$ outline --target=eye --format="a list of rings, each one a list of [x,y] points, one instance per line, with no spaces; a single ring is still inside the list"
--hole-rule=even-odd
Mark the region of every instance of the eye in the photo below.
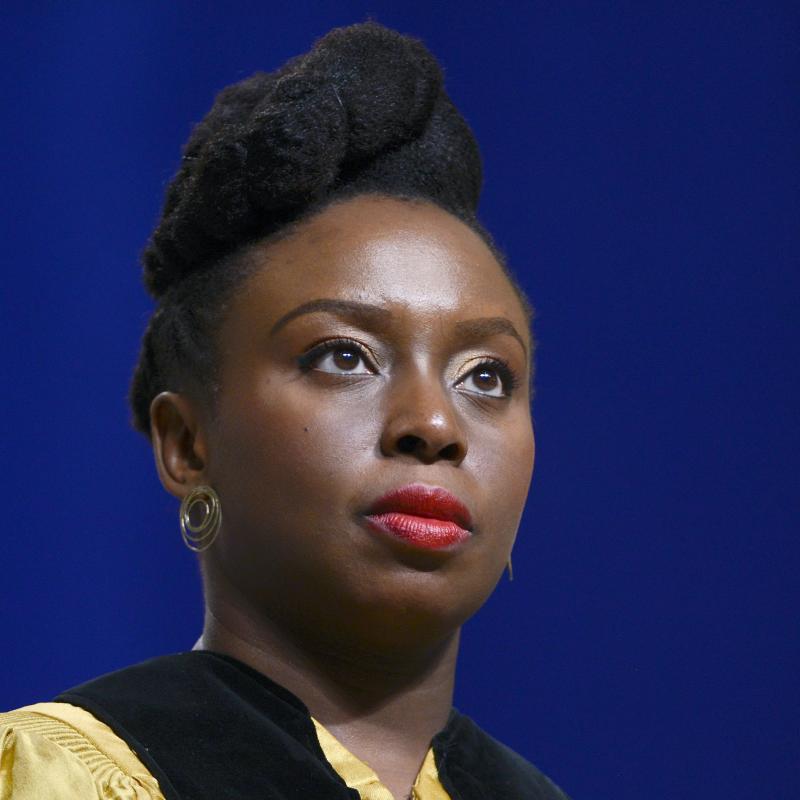
[[[304,371],[313,370],[334,374],[374,374],[375,370],[372,366],[363,347],[352,340],[339,339],[322,342],[300,357],[299,364]]]
[[[514,375],[508,366],[502,362],[493,360],[483,362],[471,370],[456,382],[455,386],[470,393],[493,397],[506,397],[510,396],[517,383]]]

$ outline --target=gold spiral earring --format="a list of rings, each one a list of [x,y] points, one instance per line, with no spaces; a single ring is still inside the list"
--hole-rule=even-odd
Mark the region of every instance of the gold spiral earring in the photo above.
[[[222,520],[221,507],[219,497],[213,488],[209,486],[198,486],[191,490],[182,500],[179,515],[182,538],[187,547],[194,552],[201,552],[207,550],[214,542],[219,532]],[[202,512],[199,520],[193,522],[193,516],[197,513],[198,509]]]
[[[513,581],[513,569],[511,556],[508,557],[506,568],[509,582]]]

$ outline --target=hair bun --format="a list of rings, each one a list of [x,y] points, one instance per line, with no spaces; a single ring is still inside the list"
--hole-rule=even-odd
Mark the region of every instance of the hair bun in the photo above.
[[[438,64],[422,43],[373,23],[367,23],[333,31],[320,40],[310,54],[301,62],[306,69],[314,70],[333,86],[346,112],[348,124],[346,161],[351,162],[369,158],[382,151],[410,140],[422,132],[432,112],[436,98],[442,89],[442,74]]]
[[[161,221],[144,255],[145,282],[156,299],[186,275],[209,265],[248,240],[269,233],[328,195],[348,187],[425,196],[457,212],[474,213],[481,180],[480,159],[470,130],[443,92],[441,68],[423,44],[372,22],[331,31],[307,54],[294,59],[273,74],[259,73],[221,92],[208,116],[197,126],[185,148],[182,166],[169,188]]]

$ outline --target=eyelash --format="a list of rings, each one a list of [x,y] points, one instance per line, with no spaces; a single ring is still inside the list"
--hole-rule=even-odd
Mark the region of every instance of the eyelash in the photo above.
[[[507,363],[501,360],[494,358],[488,358],[481,361],[460,379],[458,383],[462,382],[471,375],[476,373],[482,369],[488,368],[496,372],[500,380],[504,393],[499,399],[510,397],[519,385],[519,381],[516,375]],[[481,396],[486,396],[497,397],[483,393],[472,393]]]
[[[367,366],[371,369],[376,369],[375,365],[369,357],[363,345],[353,339],[341,338],[337,338],[324,341],[312,346],[310,350],[303,354],[297,359],[300,369],[304,372],[308,372],[314,369],[314,364],[319,361],[321,357],[340,348],[346,347],[355,350]]]
[[[300,368],[304,373],[312,371],[316,363],[324,356],[338,348],[345,347],[355,350],[368,368],[372,370],[377,369],[363,345],[353,339],[343,338],[337,338],[324,341],[312,346],[310,350],[298,357],[297,361]],[[468,377],[482,369],[488,368],[495,371],[500,379],[504,394],[497,399],[509,398],[521,383],[514,372],[506,362],[495,358],[486,358],[478,363],[457,381],[456,385],[463,383]],[[485,397],[497,397],[481,392],[470,391],[470,394]]]

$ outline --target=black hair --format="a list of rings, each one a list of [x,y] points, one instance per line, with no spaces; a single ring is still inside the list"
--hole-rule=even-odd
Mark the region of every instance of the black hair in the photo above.
[[[247,246],[281,235],[329,204],[351,196],[370,193],[432,202],[458,217],[493,245],[475,216],[482,182],[481,160],[472,132],[445,92],[440,66],[421,42],[371,22],[330,31],[306,54],[293,59],[273,73],[258,73],[221,91],[208,115],[197,125],[184,148],[181,167],[167,189],[162,216],[143,255],[145,285],[158,304],[147,326],[129,394],[134,426],[149,436],[151,400],[164,389],[182,390],[188,382],[214,388],[215,336],[231,293],[248,272]]]

